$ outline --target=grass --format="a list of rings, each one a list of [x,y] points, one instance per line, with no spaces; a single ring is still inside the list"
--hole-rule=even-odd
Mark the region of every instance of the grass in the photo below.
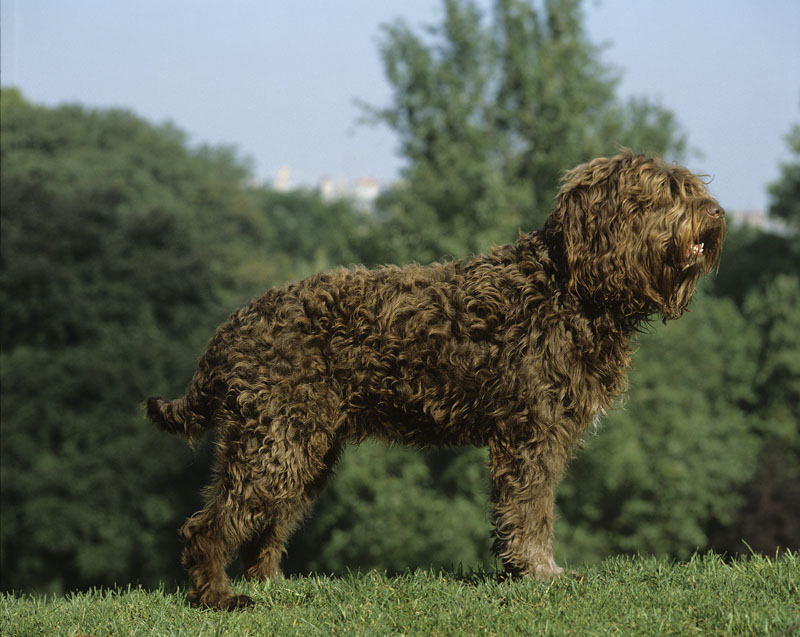
[[[772,559],[758,556],[726,563],[716,554],[697,556],[683,564],[652,558],[614,558],[583,570],[583,578],[561,578],[552,582],[500,581],[492,574],[461,575],[421,571],[393,577],[374,572],[343,577],[300,577],[274,583],[235,583],[235,590],[251,595],[257,603],[256,609],[229,613],[189,608],[184,593],[170,594],[160,590],[95,591],[50,599],[21,595],[4,595],[0,602],[0,634],[4,636],[55,635],[168,635],[172,636],[353,635],[763,635],[781,636],[800,635],[800,558],[796,552]]]

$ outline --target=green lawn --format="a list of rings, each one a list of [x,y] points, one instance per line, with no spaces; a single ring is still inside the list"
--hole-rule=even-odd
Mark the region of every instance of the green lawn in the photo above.
[[[699,556],[684,564],[649,558],[615,558],[583,570],[583,578],[562,578],[553,582],[499,581],[495,575],[418,572],[392,577],[373,572],[347,576],[294,578],[276,583],[235,583],[235,589],[253,596],[257,608],[230,613],[191,609],[183,593],[171,594],[156,590],[98,591],[52,599],[6,594],[0,606],[0,635],[19,635],[293,635],[561,635],[800,635],[800,556],[791,553],[776,559],[756,557],[727,564],[716,555]]]

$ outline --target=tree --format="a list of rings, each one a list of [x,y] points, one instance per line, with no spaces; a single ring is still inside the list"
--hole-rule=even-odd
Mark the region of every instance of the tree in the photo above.
[[[787,136],[787,140],[793,160],[781,165],[781,177],[768,188],[772,199],[769,208],[769,214],[774,217],[783,221],[796,231],[800,229],[800,125],[795,125]]]
[[[749,414],[759,443],[759,460],[756,472],[741,489],[743,503],[732,525],[712,529],[712,540],[715,546],[730,552],[740,551],[743,537],[754,550],[772,553],[778,548],[800,549],[800,401],[800,207],[800,160],[800,126],[795,126],[787,139],[795,160],[782,165],[780,179],[770,185],[770,215],[785,222],[785,230],[778,234],[734,228],[726,244],[726,254],[716,291],[734,298],[750,326],[758,332],[758,344],[755,354],[754,400],[741,406]]]
[[[376,249],[374,237],[378,232],[376,220],[369,214],[357,210],[346,198],[325,203],[318,192],[298,190],[283,193],[260,187],[251,190],[249,194],[260,215],[262,227],[255,235],[250,254],[243,258],[244,262],[267,265],[268,278],[282,282],[296,280],[336,265],[366,264],[375,265],[381,261],[381,255]]]
[[[308,522],[289,547],[287,568],[288,572],[318,571],[343,574],[350,570],[382,569],[394,573],[416,568],[470,569],[483,567],[490,563],[489,484],[485,450],[473,449],[463,453],[441,450],[424,453],[412,453],[405,449],[368,442],[356,450],[347,450],[331,486],[325,491]]]
[[[757,399],[748,409],[754,421],[753,431],[760,441],[758,469],[742,490],[745,499],[732,528],[718,530],[717,544],[731,552],[742,549],[740,542],[743,537],[754,550],[772,554],[777,548],[800,550],[800,276],[777,275],[763,290],[753,289],[744,302],[744,314],[750,324],[757,329],[760,337],[755,359],[758,366],[754,384]]]
[[[390,126],[399,136],[401,153],[407,161],[402,180],[379,204],[390,230],[385,248],[401,260],[412,258],[427,261],[486,249],[491,241],[505,242],[513,238],[517,228],[539,226],[550,207],[563,171],[598,154],[614,152],[616,144],[667,154],[680,154],[686,144],[670,112],[640,98],[622,106],[615,96],[617,74],[601,61],[600,48],[589,41],[583,29],[580,3],[575,0],[549,0],[540,8],[521,0],[496,0],[490,24],[486,24],[477,5],[469,0],[444,0],[444,20],[419,34],[401,21],[385,27],[381,49],[387,76],[394,90],[392,104],[383,108],[365,106],[369,121]]]
[[[206,474],[190,468],[192,456],[181,441],[167,438],[143,422],[139,401],[156,391],[179,394],[212,327],[225,315],[222,303],[224,251],[214,252],[200,229],[205,212],[196,205],[223,196],[209,193],[212,186],[233,178],[235,185],[243,172],[224,155],[186,149],[184,137],[171,127],[154,127],[123,111],[96,112],[73,106],[50,109],[30,105],[17,91],[2,91],[0,216],[2,220],[0,279],[2,369],[2,460],[0,545],[3,589],[22,587],[54,591],[135,580],[152,583],[178,574],[176,526],[197,500],[198,483]]]

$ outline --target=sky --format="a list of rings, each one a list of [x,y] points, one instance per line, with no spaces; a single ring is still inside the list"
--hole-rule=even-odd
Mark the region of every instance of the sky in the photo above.
[[[391,94],[379,56],[381,25],[402,17],[414,28],[437,22],[441,16],[441,0],[378,1],[374,0],[119,0],[1,0],[0,5],[0,82],[19,88],[28,100],[49,106],[77,102],[93,108],[123,107],[154,123],[172,122],[187,133],[193,144],[232,145],[251,160],[256,178],[273,180],[281,167],[289,167],[295,185],[316,185],[323,176],[342,180],[372,175],[386,184],[397,178],[404,161],[397,155],[397,141],[390,129],[363,125],[356,99],[377,106],[388,105]],[[695,152],[685,160],[690,169],[713,176],[710,189],[727,210],[756,211],[768,208],[767,184],[779,176],[779,163],[790,158],[785,138],[792,125],[800,122],[800,0],[585,0],[585,27],[592,42],[606,44],[602,59],[622,71],[619,97],[646,96],[675,112]],[[491,0],[478,0],[489,12]]]

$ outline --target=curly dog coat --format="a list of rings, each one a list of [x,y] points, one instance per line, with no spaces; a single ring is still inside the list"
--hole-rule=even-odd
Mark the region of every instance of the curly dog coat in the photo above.
[[[561,573],[553,558],[554,489],[580,436],[625,388],[630,358],[629,336],[650,317],[679,318],[690,301],[697,279],[717,266],[725,228],[723,210],[707,191],[703,181],[683,167],[627,152],[613,157],[596,159],[566,173],[557,201],[543,229],[520,235],[516,243],[494,248],[490,254],[428,266],[338,269],[268,292],[233,314],[215,333],[185,396],[172,402],[153,397],[147,401],[148,417],[162,429],[194,439],[213,426],[219,428],[215,482],[208,488],[206,507],[188,519],[180,532],[186,544],[182,560],[191,577],[191,597],[201,605],[226,609],[251,604],[249,597],[233,594],[225,567],[238,548],[248,577],[279,577],[279,562],[290,533],[325,483],[345,441],[360,442],[368,436],[416,445],[488,445],[495,521],[495,550],[509,572],[545,578]]]

